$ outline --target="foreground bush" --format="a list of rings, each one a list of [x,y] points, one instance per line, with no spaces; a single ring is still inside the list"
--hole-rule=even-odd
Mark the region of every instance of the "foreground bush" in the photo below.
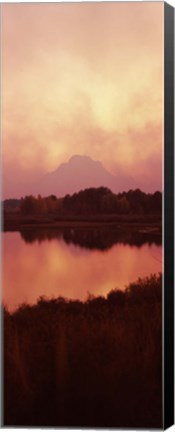
[[[35,306],[23,305],[16,311],[11,314],[5,311],[4,316],[4,424],[10,426],[59,426],[116,427],[161,428],[162,424],[161,407],[162,409],[161,378],[162,363],[161,354],[162,328],[161,295],[162,282],[161,275],[144,279],[132,284],[123,292],[115,290],[108,294],[107,298],[90,296],[85,302],[67,300],[62,298],[49,300],[41,297]]]

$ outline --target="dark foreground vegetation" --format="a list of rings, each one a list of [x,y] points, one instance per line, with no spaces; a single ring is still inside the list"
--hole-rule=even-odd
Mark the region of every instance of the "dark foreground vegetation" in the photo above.
[[[9,313],[5,308],[4,315],[4,425],[9,426],[68,426],[144,428],[162,428],[162,351],[161,347],[162,333],[161,295],[162,289],[161,275],[150,277],[132,284],[124,292],[117,290],[110,292],[106,299],[102,297],[95,298],[90,296],[86,302],[67,300],[62,298],[50,299],[40,298],[35,306],[22,305],[15,312]]]

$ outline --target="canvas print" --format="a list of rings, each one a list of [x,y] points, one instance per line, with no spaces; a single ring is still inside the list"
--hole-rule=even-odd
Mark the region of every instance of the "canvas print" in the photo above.
[[[163,263],[162,240],[163,143],[164,33],[164,2],[100,2],[80,3],[9,3],[1,5],[2,37],[2,180],[3,222],[2,226],[3,282],[3,421],[5,426],[43,427],[136,428],[162,428],[162,269]]]

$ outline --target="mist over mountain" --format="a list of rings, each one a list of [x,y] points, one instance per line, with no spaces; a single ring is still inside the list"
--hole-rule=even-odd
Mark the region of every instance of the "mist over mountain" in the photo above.
[[[98,188],[96,187],[104,186],[109,188],[116,193],[136,187],[135,182],[133,178],[129,176],[127,177],[120,174],[115,176],[105,169],[101,162],[96,160],[91,159],[89,156],[75,155],[70,158],[68,162],[61,164],[55,171],[48,173],[42,177],[37,186],[38,192],[40,194],[43,196],[54,194],[59,197],[63,196],[67,194],[72,194],[86,188],[93,187]]]

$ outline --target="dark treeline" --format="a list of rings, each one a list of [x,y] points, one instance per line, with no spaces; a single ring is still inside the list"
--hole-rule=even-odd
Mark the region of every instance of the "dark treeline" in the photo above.
[[[124,230],[118,229],[113,226],[103,227],[91,228],[90,227],[76,228],[72,228],[52,229],[52,230],[45,228],[42,229],[32,228],[32,230],[22,229],[20,231],[21,236],[26,243],[32,243],[38,241],[39,243],[46,240],[58,239],[58,240],[62,239],[68,244],[72,244],[88,249],[106,250],[111,248],[114,245],[118,243],[127,244],[139,247],[146,243],[151,244],[161,245],[162,243],[161,233],[157,232],[139,232],[134,229],[129,228]]]
[[[16,200],[7,200],[4,203],[4,207],[5,211],[14,210],[14,209],[20,211],[23,215],[36,214],[45,214],[49,213],[62,214],[73,214],[77,215],[98,214],[102,213],[105,214],[126,214],[124,215],[133,214],[141,215],[150,214],[161,215],[162,209],[162,193],[158,191],[152,194],[148,193],[145,193],[138,189],[116,194],[112,192],[107,187],[101,187],[97,188],[89,188],[73,194],[72,196],[67,195],[63,198],[57,198],[54,194],[44,198],[39,195],[37,198],[31,195],[20,199],[17,204]]]
[[[69,212],[73,212],[83,214],[88,212],[93,213],[102,213],[109,214],[107,213],[126,214],[160,214],[162,210],[162,195],[160,192],[156,192],[153,194],[147,194],[143,192],[138,189],[133,191],[133,190],[117,194],[112,193],[108,188],[101,187],[96,189],[92,188],[81,191],[71,196],[67,195],[64,199],[63,205],[65,210]]]
[[[133,283],[123,292],[119,290],[114,290],[109,293],[107,298],[90,296],[85,302],[60,298],[54,299],[40,298],[37,304],[32,306],[26,304],[21,305],[14,313],[4,312],[4,415],[4,425],[8,426],[87,427],[140,428],[162,428],[162,277],[155,275]]]
[[[2,206],[5,211],[10,212],[10,211],[13,212],[19,211],[20,207],[21,201],[20,199],[7,199],[2,202]]]

